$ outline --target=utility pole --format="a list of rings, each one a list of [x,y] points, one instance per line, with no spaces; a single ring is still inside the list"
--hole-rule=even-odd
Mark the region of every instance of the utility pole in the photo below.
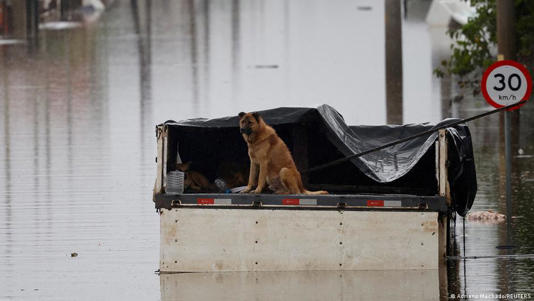
[[[515,24],[514,5],[514,1],[506,0],[497,0],[497,33],[498,49],[499,55],[503,55],[503,59],[515,60],[516,49],[515,46]]]
[[[515,45],[515,28],[514,1],[508,0],[497,0],[497,9],[496,13],[497,17],[497,29],[498,55],[498,60],[514,60],[516,52]],[[505,110],[504,115],[505,157],[506,196],[507,230],[507,245],[512,247],[512,239],[511,235],[512,231],[511,226],[512,209],[511,188],[511,165],[512,161],[511,154],[512,153],[511,146],[511,112]],[[516,131],[520,130],[518,122]]]
[[[402,57],[402,17],[401,0],[385,0],[385,43],[386,65],[386,115],[388,124],[403,124],[403,80]]]

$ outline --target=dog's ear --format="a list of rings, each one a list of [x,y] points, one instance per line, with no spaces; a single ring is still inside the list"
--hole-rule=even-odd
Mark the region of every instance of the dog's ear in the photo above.
[[[238,114],[239,118],[241,118],[247,113],[243,112],[241,112]]]
[[[260,113],[255,112],[253,113],[252,114],[254,118],[255,118],[257,122],[259,122],[261,117],[259,114]]]
[[[178,163],[176,164],[176,168],[180,171],[184,172],[188,171],[192,162],[190,161],[189,161],[185,163]]]

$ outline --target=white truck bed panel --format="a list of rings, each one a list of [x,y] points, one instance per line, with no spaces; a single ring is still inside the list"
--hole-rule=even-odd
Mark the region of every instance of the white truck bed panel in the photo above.
[[[171,210],[161,209],[161,241],[160,272],[270,271],[321,270],[389,270],[412,269],[438,269],[438,212],[394,211],[304,210],[255,209],[176,208]]]

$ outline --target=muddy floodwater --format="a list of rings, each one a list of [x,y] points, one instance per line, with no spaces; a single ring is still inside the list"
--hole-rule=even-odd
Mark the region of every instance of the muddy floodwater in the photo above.
[[[97,21],[80,27],[61,30],[42,29],[37,43],[0,43],[0,299],[83,300],[440,300],[439,271],[398,271],[238,273],[158,275],[159,249],[159,218],[154,209],[152,193],[155,177],[155,125],[169,119],[178,120],[196,117],[216,117],[281,106],[317,106],[326,102],[342,113],[349,124],[385,124],[384,3],[370,0],[310,1],[138,1],[118,1]],[[474,299],[493,294],[530,294],[534,299],[534,260],[532,256],[501,257],[497,255],[534,254],[534,104],[526,104],[521,110],[518,135],[514,138],[513,173],[513,217],[509,234],[505,224],[489,224],[466,221],[464,230],[461,216],[456,220],[456,253],[469,259],[449,261],[447,272],[447,296],[465,294]],[[448,85],[432,76],[432,69],[446,56],[449,42],[444,34],[445,28],[428,27],[423,19],[429,1],[410,1],[403,25],[404,122],[436,122],[446,117],[468,117],[490,109],[480,96],[467,96],[460,102],[449,103],[460,91],[444,88]],[[472,210],[491,210],[506,213],[502,116],[494,115],[469,124],[473,137],[479,190]]]

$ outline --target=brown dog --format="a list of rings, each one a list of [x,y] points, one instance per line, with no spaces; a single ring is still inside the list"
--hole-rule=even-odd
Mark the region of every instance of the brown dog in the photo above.
[[[228,188],[232,188],[247,185],[247,176],[248,172],[247,168],[245,164],[240,164],[233,162],[224,161],[217,167],[217,177],[223,179]]]
[[[250,192],[256,184],[257,186],[253,193],[261,193],[267,183],[276,194],[328,194],[328,191],[309,191],[304,188],[302,183],[301,176],[286,145],[283,141],[276,133],[274,129],[265,123],[261,116],[257,113],[247,113],[239,112],[240,124],[240,131],[248,147],[248,152],[250,159],[250,171],[248,185],[242,192]]]
[[[208,179],[201,173],[197,171],[191,170],[190,167],[192,162],[189,162],[183,163],[177,163],[176,166],[177,170],[181,171],[185,173],[184,186],[184,191],[191,192],[216,192],[217,188],[214,184],[210,183]]]

